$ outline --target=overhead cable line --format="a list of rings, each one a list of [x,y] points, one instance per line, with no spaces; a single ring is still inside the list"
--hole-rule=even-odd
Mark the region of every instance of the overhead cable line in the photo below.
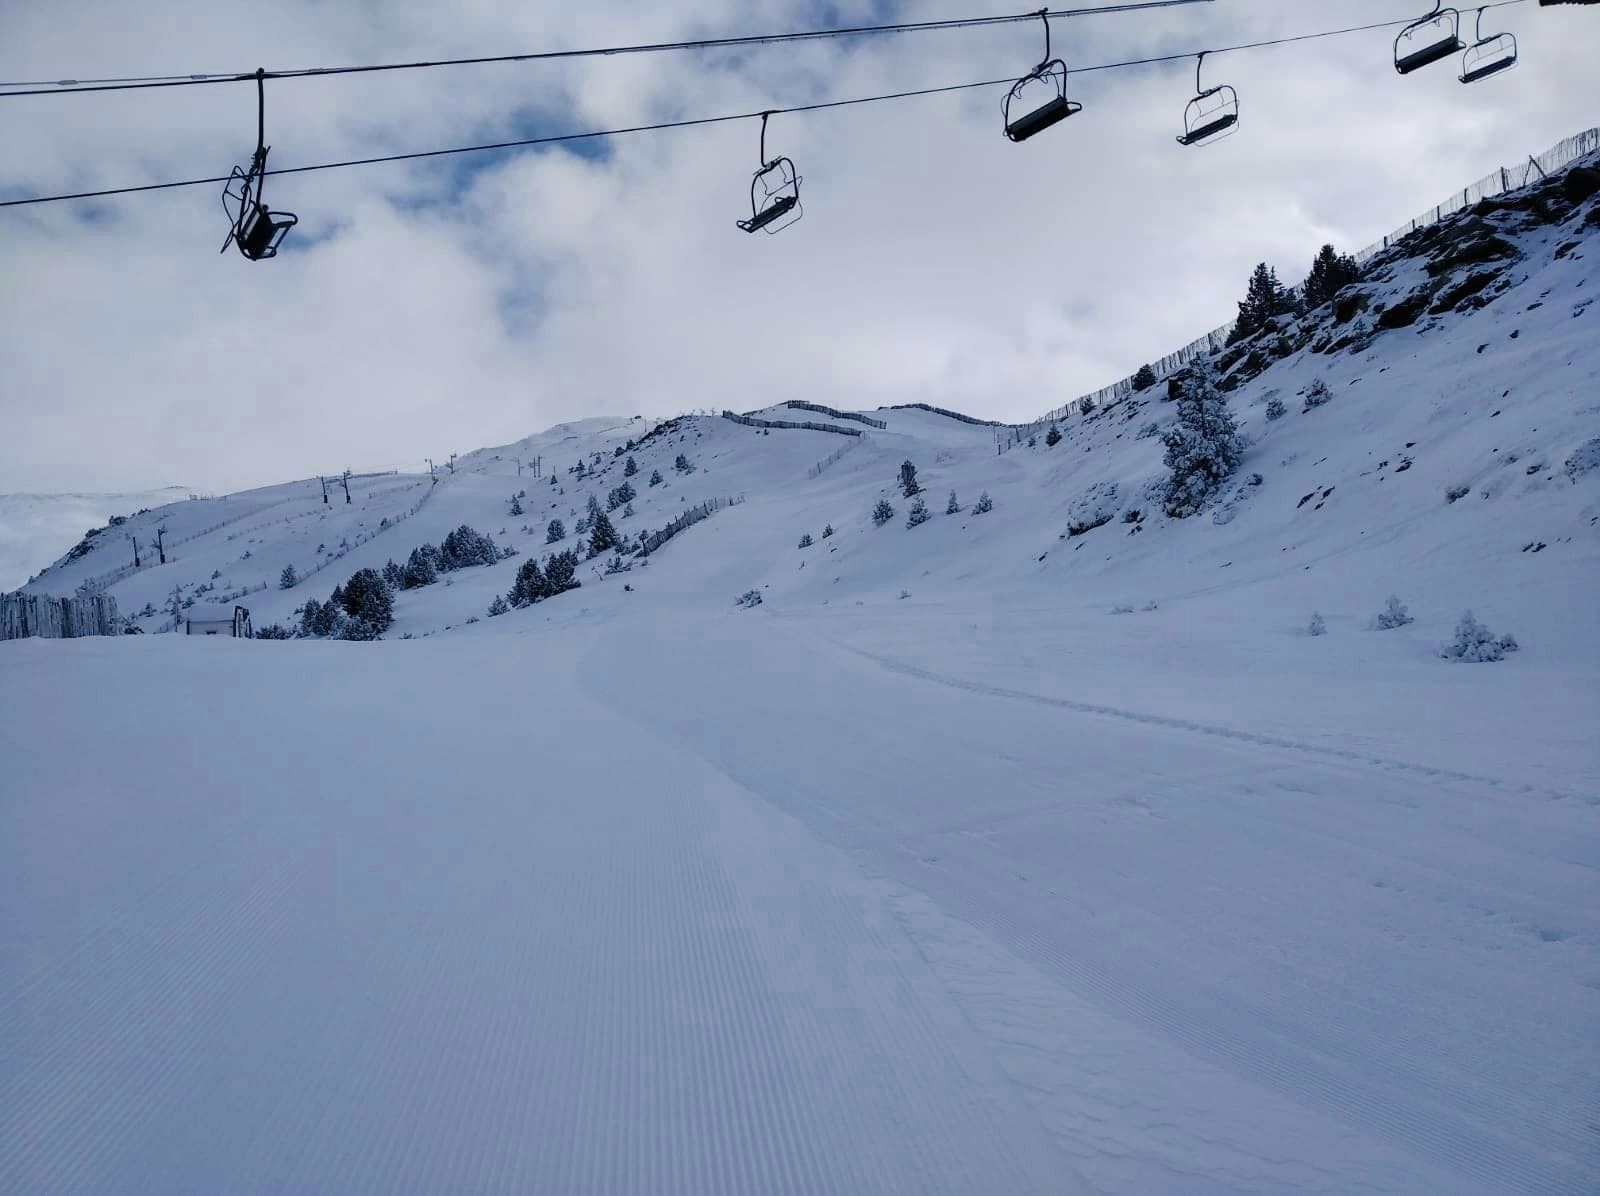
[[[310,173],[345,168],[583,141],[755,119],[773,115],[795,114],[1002,86],[1013,87],[1017,81],[1011,77],[773,108],[599,130],[550,135],[467,146],[375,156],[264,171],[263,177]],[[175,181],[0,201],[0,209],[63,201],[100,198],[229,182],[229,175]],[[1208,49],[1204,51],[1208,56],[1277,46],[1406,25],[1410,20],[1394,20]],[[1078,74],[1162,64],[1195,57],[1203,51],[1188,51],[1073,68],[1071,73]],[[1490,8],[1519,4],[1525,0],[1501,0]]]
[[[1044,15],[1063,19],[1187,6],[1215,0],[1139,0],[1097,7],[1033,10],[1023,13],[812,30],[594,48],[532,52],[519,54],[359,65],[268,70],[261,75],[266,79],[292,79],[413,70],[456,66],[547,61],[781,44],[785,43],[992,27],[1033,21]],[[0,83],[0,96],[47,95],[253,82],[258,78],[257,70],[237,72],[214,72],[93,79],[38,80]]]

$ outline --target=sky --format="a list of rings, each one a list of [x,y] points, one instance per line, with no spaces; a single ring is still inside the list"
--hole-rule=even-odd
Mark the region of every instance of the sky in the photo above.
[[[215,185],[0,211],[0,492],[128,489],[172,484],[219,492],[341,469],[402,468],[518,438],[568,418],[755,408],[795,397],[854,409],[922,400],[1004,420],[1024,420],[1115,380],[1228,320],[1257,260],[1297,282],[1322,242],[1357,250],[1467,183],[1600,121],[1599,10],[1526,3],[1485,13],[1485,27],[1516,32],[1523,62],[1516,70],[1466,88],[1448,62],[1402,78],[1392,69],[1392,29],[1207,57],[1205,81],[1233,83],[1242,105],[1239,133],[1215,146],[1183,149],[1174,140],[1194,84],[1194,60],[1071,76],[1083,112],[1020,146],[1002,137],[1001,88],[772,117],[768,151],[789,154],[801,172],[804,219],[775,237],[738,232],[758,154],[759,121],[747,120],[545,148],[271,178],[267,203],[300,215],[278,258],[256,264],[219,249],[229,228]],[[1041,22],[767,47],[268,81],[265,118],[273,168],[703,116],[1021,75],[1042,55]],[[987,0],[556,2],[552,0],[400,0],[370,4],[19,0],[0,6],[0,81],[273,69],[508,53],[1019,11]],[[0,199],[221,175],[254,149],[255,88],[225,85],[1,99]],[[1390,0],[1217,0],[1188,7],[1053,21],[1054,49],[1072,68],[1414,16],[1428,5]]]

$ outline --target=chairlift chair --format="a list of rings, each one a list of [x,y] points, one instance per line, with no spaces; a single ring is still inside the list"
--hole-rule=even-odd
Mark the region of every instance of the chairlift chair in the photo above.
[[[1186,146],[1204,144],[1231,134],[1238,126],[1239,112],[1237,93],[1233,87],[1225,84],[1206,89],[1201,87],[1201,70],[1205,53],[1198,55],[1196,75],[1196,96],[1187,104],[1184,115],[1185,133],[1177,137],[1178,144]]]
[[[738,228],[748,233],[763,231],[773,235],[796,222],[803,216],[799,191],[801,180],[791,159],[781,155],[769,160],[765,154],[765,133],[770,112],[763,112],[760,151],[761,165],[753,175],[751,185],[751,217],[736,221]]]
[[[1474,43],[1464,50],[1459,81],[1468,84],[1477,82],[1515,66],[1518,60],[1517,40],[1510,32],[1504,32],[1484,37],[1481,30],[1481,23],[1484,9],[1480,7],[1477,12]]]
[[[264,69],[258,69],[256,76],[258,87],[258,141],[248,169],[235,166],[232,170],[222,196],[222,204],[230,219],[230,231],[222,247],[223,252],[235,245],[244,257],[253,261],[274,257],[286,234],[298,221],[294,213],[270,211],[264,204],[263,193],[269,147],[264,142]]]
[[[1455,8],[1442,8],[1442,0],[1436,0],[1433,11],[1403,28],[1396,39],[1394,47],[1395,69],[1403,76],[1463,50],[1464,44],[1459,37],[1459,12]]]
[[[1062,59],[1052,57],[1048,9],[1040,9],[1039,14],[1045,25],[1045,56],[1032,71],[1015,82],[1003,102],[1004,131],[1009,140],[1020,143],[1082,110],[1082,104],[1067,98],[1068,69]]]

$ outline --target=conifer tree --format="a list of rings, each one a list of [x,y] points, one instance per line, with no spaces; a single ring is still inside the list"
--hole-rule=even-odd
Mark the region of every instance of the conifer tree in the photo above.
[[[908,459],[901,464],[899,476],[899,481],[904,498],[913,498],[922,492],[918,482],[916,468],[912,462]]]
[[[1229,338],[1230,343],[1244,338],[1259,330],[1275,317],[1294,310],[1295,302],[1292,293],[1280,283],[1273,269],[1263,262],[1255,267],[1248,284],[1246,298],[1238,303],[1238,315],[1235,327]]]
[[[591,522],[590,545],[591,555],[597,555],[617,547],[619,543],[619,538],[607,514],[597,510]]]
[[[296,585],[299,579],[293,564],[287,564],[281,572],[279,582],[279,588],[285,590],[292,588]]]
[[[874,508],[872,518],[874,525],[880,527],[894,517],[895,512],[893,507],[887,499],[880,498]]]
[[[1217,387],[1215,370],[1209,358],[1201,358],[1191,365],[1178,406],[1177,421],[1162,437],[1165,448],[1164,464],[1172,471],[1166,488],[1165,505],[1168,515],[1182,517],[1195,513],[1237,468],[1246,446],[1223,393]]]
[[[945,514],[950,515],[959,513],[960,509],[955,490],[951,489]]]
[[[510,498],[509,515],[514,516],[521,516],[525,513],[520,501],[520,496],[514,495]]]
[[[626,460],[624,470],[624,477],[630,477],[634,475],[638,472],[638,467],[634,458],[630,455]]]
[[[1337,253],[1331,244],[1324,244],[1315,258],[1302,290],[1304,304],[1307,309],[1313,309],[1330,300],[1343,287],[1359,279],[1360,269],[1352,256]]]
[[[1047,447],[1053,447],[1061,441],[1062,435],[1057,425],[1052,423],[1049,430],[1046,435],[1045,440]],[[1086,408],[1086,410],[1092,410],[1092,408]],[[1085,404],[1089,401],[1085,399]]]
[[[1142,391],[1154,385],[1157,379],[1151,366],[1147,363],[1140,368],[1133,377],[1132,386],[1135,391]]]
[[[565,538],[566,530],[562,520],[556,518],[551,520],[547,526],[547,544],[555,543]]]

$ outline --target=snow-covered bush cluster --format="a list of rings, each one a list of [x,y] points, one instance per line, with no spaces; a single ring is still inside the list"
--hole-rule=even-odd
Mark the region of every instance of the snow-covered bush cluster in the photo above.
[[[1463,662],[1490,662],[1502,660],[1506,654],[1517,651],[1520,647],[1512,634],[1497,637],[1483,624],[1476,619],[1471,611],[1467,611],[1458,623],[1453,640],[1442,648],[1441,656],[1452,661]]]
[[[1331,398],[1331,393],[1325,381],[1320,378],[1316,378],[1306,387],[1302,409],[1303,413],[1328,403]]]
[[[752,589],[743,593],[736,601],[735,605],[746,608],[751,608],[762,604],[762,595],[758,590]]]
[[[1394,629],[1412,623],[1413,619],[1409,614],[1406,605],[1400,602],[1397,596],[1391,595],[1387,600],[1385,608],[1377,615],[1375,620],[1377,629],[1384,630]]]

